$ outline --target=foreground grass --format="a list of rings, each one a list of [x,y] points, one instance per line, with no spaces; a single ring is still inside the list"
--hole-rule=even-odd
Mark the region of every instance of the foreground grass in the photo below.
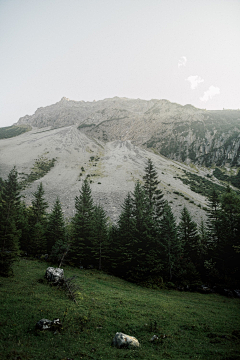
[[[65,267],[65,276],[69,277],[74,274],[78,275],[77,281],[80,289],[77,306],[70,300],[63,291],[38,280],[43,279],[47,264],[42,262],[26,260],[21,260],[15,267],[15,275],[12,279],[0,278],[0,359],[18,360],[33,359],[101,359],[105,360],[122,359],[218,359],[233,360],[240,359],[240,301],[236,299],[229,299],[216,294],[207,295],[164,290],[160,291],[142,288],[106,274],[91,270],[81,270]],[[117,331],[121,331],[137,338],[142,346],[136,350],[118,349],[111,347],[111,341]],[[36,322],[42,318],[47,318],[51,320],[59,317],[62,321],[65,314],[62,333],[58,334],[48,331],[42,332],[34,330]],[[149,340],[155,334],[159,336],[159,342],[153,345]]]

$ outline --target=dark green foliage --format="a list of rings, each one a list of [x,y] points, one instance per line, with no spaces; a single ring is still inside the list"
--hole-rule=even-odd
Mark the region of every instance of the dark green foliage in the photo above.
[[[211,181],[201,176],[185,171],[184,170],[186,177],[179,177],[179,178],[184,184],[189,185],[191,190],[197,193],[199,193],[205,196],[210,196],[213,190],[214,190],[219,193],[219,194],[224,192],[225,188],[225,187],[214,183]]]
[[[48,204],[44,198],[44,191],[42,183],[38,186],[36,193],[35,191],[33,194],[34,197],[32,201],[32,206],[31,206],[29,219],[30,223],[30,231],[31,235],[29,247],[28,252],[34,255],[38,255],[39,256],[46,253],[47,249],[46,231],[47,223],[47,214],[46,209],[48,208]]]
[[[180,222],[178,226],[178,234],[184,256],[194,262],[197,260],[199,247],[199,238],[198,234],[197,225],[192,219],[190,214],[186,207],[184,206],[181,213]]]
[[[161,250],[161,258],[163,265],[163,273],[166,280],[171,281],[173,277],[177,275],[177,268],[179,264],[179,260],[181,255],[181,245],[178,239],[177,232],[177,228],[176,221],[173,215],[171,208],[166,201],[162,218],[160,222],[161,230],[161,244],[160,242]]]
[[[50,257],[52,261],[60,262],[59,261],[67,249],[67,242],[65,226],[64,218],[61,205],[59,198],[57,198],[52,211],[48,217],[48,221],[46,233],[47,245],[47,253],[51,255]]]
[[[199,262],[200,260],[199,256],[201,252],[199,235],[198,233],[197,224],[193,221],[189,212],[185,206],[184,207],[181,213],[180,222],[178,226],[178,235],[181,245],[181,269],[180,271],[185,282],[188,280],[190,284],[193,282],[199,281],[200,277],[197,270],[200,266]]]
[[[240,188],[240,171],[238,171],[237,175],[235,175],[229,176],[223,173],[219,168],[215,168],[214,172],[213,170],[213,175],[218,179],[224,181],[226,181],[230,183],[234,186],[238,188]]]
[[[133,256],[131,248],[133,243],[134,233],[134,228],[135,226],[133,216],[133,205],[132,198],[129,192],[126,197],[122,206],[122,210],[120,215],[118,221],[117,227],[113,225],[110,230],[110,235],[109,233],[110,241],[110,250],[111,268],[113,272],[119,276],[126,277],[131,267],[132,257]]]
[[[93,203],[90,186],[88,181],[86,178],[83,182],[82,187],[80,191],[80,195],[75,197],[75,206],[76,212],[72,220],[72,241],[70,250],[70,254],[71,262],[75,265],[80,265],[85,267],[92,264],[92,234],[93,212],[94,207]]]
[[[31,241],[31,237],[30,216],[32,213],[32,209],[27,207],[25,203],[22,202],[18,213],[18,228],[21,229],[21,235],[19,240],[20,250],[25,254],[29,252],[29,245]]]
[[[152,159],[148,159],[147,165],[145,169],[145,175],[143,176],[145,193],[149,203],[149,211],[153,211],[153,216],[156,220],[160,218],[162,214],[165,201],[163,199],[163,195],[162,191],[158,188],[158,186],[160,182],[158,179],[158,175],[156,170],[151,160]]]
[[[213,264],[213,270],[211,276],[211,280],[215,282],[217,281],[226,284],[232,284],[234,287],[240,279],[240,254],[235,249],[240,245],[240,197],[228,187],[226,190],[219,198],[214,193],[210,199],[210,207],[208,223],[209,225],[209,231],[211,238],[211,246],[209,255]]]
[[[14,125],[13,126],[5,127],[0,128],[0,139],[4,139],[14,137],[31,130],[31,127],[28,125],[17,125],[19,126]]]
[[[18,211],[20,207],[20,193],[18,181],[18,174],[15,167],[10,171],[7,180],[0,182],[0,210],[1,208],[0,217],[0,275],[9,276],[12,272],[12,267],[13,263],[17,258],[19,254],[19,239],[21,234],[21,230],[19,230],[17,225],[18,215]]]
[[[107,218],[105,212],[101,206],[99,205],[98,205],[94,207],[93,215],[92,230],[92,255],[94,262],[95,266],[100,270],[105,267],[106,269],[106,264],[108,256],[108,233]]]

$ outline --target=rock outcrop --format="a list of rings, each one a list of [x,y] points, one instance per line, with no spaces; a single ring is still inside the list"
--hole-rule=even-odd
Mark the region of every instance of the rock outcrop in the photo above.
[[[63,269],[58,268],[48,267],[45,274],[45,278],[50,282],[55,285],[56,285],[60,283],[64,280],[64,273]]]
[[[118,348],[135,348],[140,346],[139,343],[139,342],[136,338],[125,334],[120,332],[117,332],[114,337],[112,342],[112,346],[114,346]]]

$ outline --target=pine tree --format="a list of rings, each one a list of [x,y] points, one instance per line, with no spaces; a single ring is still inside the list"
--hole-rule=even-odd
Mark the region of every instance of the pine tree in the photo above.
[[[129,250],[131,258],[131,267],[129,271],[129,275],[132,280],[137,281],[141,281],[149,277],[158,267],[158,257],[155,245],[154,230],[154,222],[152,214],[149,210],[148,204],[145,191],[138,181],[135,185],[134,191],[132,195],[132,206],[133,232],[132,241],[130,245]]]
[[[107,219],[106,214],[102,207],[98,205],[94,207],[93,215],[92,236],[92,245],[93,243],[92,251],[92,255],[96,265],[99,270],[102,270],[102,268],[107,260],[108,252],[108,234]]]
[[[191,216],[187,208],[186,209],[185,205],[181,213],[180,222],[178,228],[178,232],[179,240],[181,241],[184,257],[190,259],[194,262],[197,260],[199,253],[200,248],[199,243],[199,237],[197,228],[197,224],[193,221]]]
[[[32,205],[30,211],[29,209],[30,215],[30,224],[31,240],[29,246],[28,252],[34,255],[38,255],[39,256],[47,252],[47,247],[46,235],[47,219],[47,214],[46,209],[48,208],[48,204],[44,199],[44,190],[41,182],[38,187],[36,192],[33,193],[34,198],[32,201]]]
[[[165,201],[163,199],[163,195],[162,191],[157,187],[160,183],[157,172],[153,164],[151,159],[148,159],[147,165],[145,169],[145,175],[143,176],[145,193],[146,193],[146,197],[149,203],[149,207],[150,211],[153,211],[153,215],[155,219],[159,219],[163,213],[163,209]]]
[[[165,274],[165,278],[171,281],[176,274],[179,265],[179,261],[181,254],[181,246],[177,236],[177,230],[176,221],[173,215],[171,208],[167,202],[165,203],[164,209],[162,218],[160,222],[161,228],[161,246],[162,250],[161,253],[161,257],[163,265],[163,273]]]
[[[213,190],[208,199],[208,207],[209,205],[208,215],[207,226],[209,235],[209,239],[211,239],[210,244],[209,242],[209,247],[214,247],[220,240],[220,231],[221,233],[220,226],[220,202],[218,194],[215,190]]]
[[[47,231],[46,230],[47,246],[47,254],[51,254],[53,248],[57,242],[59,243],[57,247],[59,248],[60,247],[66,243],[66,238],[65,225],[64,218],[61,205],[59,198],[57,198],[55,203],[53,209],[48,218]]]
[[[91,189],[87,179],[85,179],[83,183],[80,191],[80,195],[75,197],[75,206],[76,212],[72,220],[72,236],[73,238],[70,250],[70,254],[71,260],[74,265],[79,265],[86,266],[92,264],[93,259],[92,256],[92,233],[93,211],[93,201],[91,193]]]
[[[181,253],[182,251],[181,261],[180,272],[185,282],[187,281],[191,284],[199,282],[200,276],[198,271],[200,268],[200,248],[199,237],[197,228],[197,224],[193,221],[191,216],[189,212],[185,206],[184,207],[181,213],[180,222],[178,228],[178,235],[181,246]]]
[[[134,256],[133,250],[134,234],[135,225],[133,217],[133,201],[130,193],[128,193],[126,197],[122,206],[122,210],[116,227],[113,225],[111,230],[112,238],[111,254],[110,256],[113,270],[116,275],[120,276],[125,278],[131,268],[132,264],[132,260]]]
[[[20,250],[26,254],[28,253],[29,249],[29,245],[31,241],[31,233],[30,220],[31,208],[28,208],[24,202],[21,202],[18,214],[17,225],[20,230],[21,228],[21,235],[19,241]]]
[[[219,240],[214,250],[213,258],[216,263],[216,266],[222,278],[228,279],[228,281],[233,281],[234,278],[240,280],[240,256],[235,252],[234,247],[238,245],[240,240],[240,197],[228,186],[225,191],[220,198],[220,213],[218,223],[218,228],[220,229],[220,233]]]
[[[0,274],[4,276],[9,276],[12,272],[12,266],[14,262],[17,258],[19,254],[19,239],[21,232],[17,227],[17,220],[18,212],[20,204],[20,190],[17,177],[18,175],[15,166],[10,172],[6,181],[1,181],[0,185],[1,187],[0,191],[1,195],[1,202],[0,206],[1,210],[0,215]]]
[[[44,224],[46,221],[47,214],[46,209],[48,208],[48,204],[44,199],[44,192],[45,194],[43,187],[42,182],[41,182],[37,189],[37,191],[33,193],[34,198],[32,201],[33,220],[35,224],[38,223]]]

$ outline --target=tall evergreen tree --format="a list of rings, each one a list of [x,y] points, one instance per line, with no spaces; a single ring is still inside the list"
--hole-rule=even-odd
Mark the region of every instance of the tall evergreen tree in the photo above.
[[[21,229],[21,235],[19,241],[20,250],[24,252],[24,253],[28,253],[29,251],[29,245],[31,241],[31,233],[30,220],[31,208],[27,207],[25,203],[21,202],[18,214],[18,218],[17,223],[19,229]]]
[[[239,244],[240,240],[240,197],[228,186],[225,191],[220,198],[220,214],[219,218],[218,225],[220,232],[219,240],[214,250],[213,258],[216,263],[216,266],[222,279],[227,279],[228,282],[235,280],[240,280],[240,256],[235,251],[234,247]]]
[[[179,239],[181,242],[184,257],[194,262],[198,259],[199,252],[200,250],[199,237],[197,228],[197,224],[193,221],[191,216],[187,208],[186,209],[185,205],[181,213],[180,222],[178,228],[178,233]]]
[[[179,261],[181,254],[181,246],[177,234],[177,228],[176,221],[173,215],[171,208],[168,203],[165,203],[164,209],[162,218],[160,222],[161,228],[161,247],[162,249],[161,253],[161,257],[163,265],[163,271],[166,280],[172,281],[173,277],[176,276],[179,265]]]
[[[71,260],[74,265],[79,265],[86,266],[92,264],[93,259],[92,256],[92,234],[93,212],[94,207],[93,205],[93,201],[91,193],[91,189],[89,183],[86,178],[83,182],[82,187],[80,191],[80,195],[75,197],[75,206],[76,212],[72,220],[72,242],[70,250],[70,254]]]
[[[108,253],[108,234],[107,219],[106,214],[102,207],[98,205],[94,207],[93,215],[92,236],[92,255],[96,265],[99,270],[102,270],[107,261]]]
[[[20,205],[20,189],[17,178],[18,174],[15,167],[10,171],[7,179],[3,182],[1,181],[0,185],[1,201],[0,208],[1,206],[0,219],[0,274],[4,276],[9,276],[12,272],[12,268],[13,262],[17,259],[19,252],[19,239],[21,232],[17,227],[17,220],[18,212]]]
[[[160,183],[157,172],[153,164],[151,159],[148,159],[147,164],[145,168],[145,174],[143,177],[144,182],[144,186],[146,197],[149,203],[149,208],[153,212],[153,216],[155,219],[159,219],[163,213],[163,209],[165,201],[164,200],[162,191],[157,187]]]
[[[47,246],[47,254],[51,254],[53,246],[58,242],[58,249],[60,244],[64,247],[64,245],[66,242],[66,238],[65,225],[64,218],[61,205],[59,198],[57,198],[55,203],[53,209],[48,218],[47,231],[46,230]]]
[[[132,195],[132,211],[133,227],[132,240],[130,244],[129,249],[131,260],[131,266],[129,270],[129,275],[132,280],[137,281],[141,281],[149,277],[152,273],[157,271],[159,263],[159,261],[155,242],[154,231],[154,222],[153,218],[152,213],[149,209],[148,203],[145,191],[138,181],[135,185],[134,191]]]
[[[188,210],[185,205],[181,213],[180,222],[178,228],[178,235],[181,246],[181,258],[179,276],[181,275],[183,279],[181,280],[187,281],[191,284],[198,282],[200,279],[199,271],[201,267],[200,250],[200,245],[199,236],[197,228],[197,224],[193,220]]]
[[[214,189],[208,198],[208,208],[209,206],[208,215],[207,225],[209,236],[210,241],[209,243],[209,247],[214,247],[220,240],[220,231],[221,233],[220,224],[220,201],[218,193],[217,193]]]
[[[32,201],[32,205],[30,210],[30,224],[31,240],[29,246],[29,252],[34,255],[40,255],[46,253],[47,249],[46,233],[47,221],[47,213],[46,209],[48,208],[48,204],[44,198],[44,191],[42,183],[38,187],[36,192],[32,193],[34,197]]]
[[[121,207],[122,209],[120,216],[116,225],[113,224],[109,230],[109,241],[110,245],[109,247],[110,271],[116,275],[121,277],[126,278],[128,272],[131,267],[133,253],[132,252],[132,246],[134,234],[133,206],[132,198],[130,193],[128,193]]]

